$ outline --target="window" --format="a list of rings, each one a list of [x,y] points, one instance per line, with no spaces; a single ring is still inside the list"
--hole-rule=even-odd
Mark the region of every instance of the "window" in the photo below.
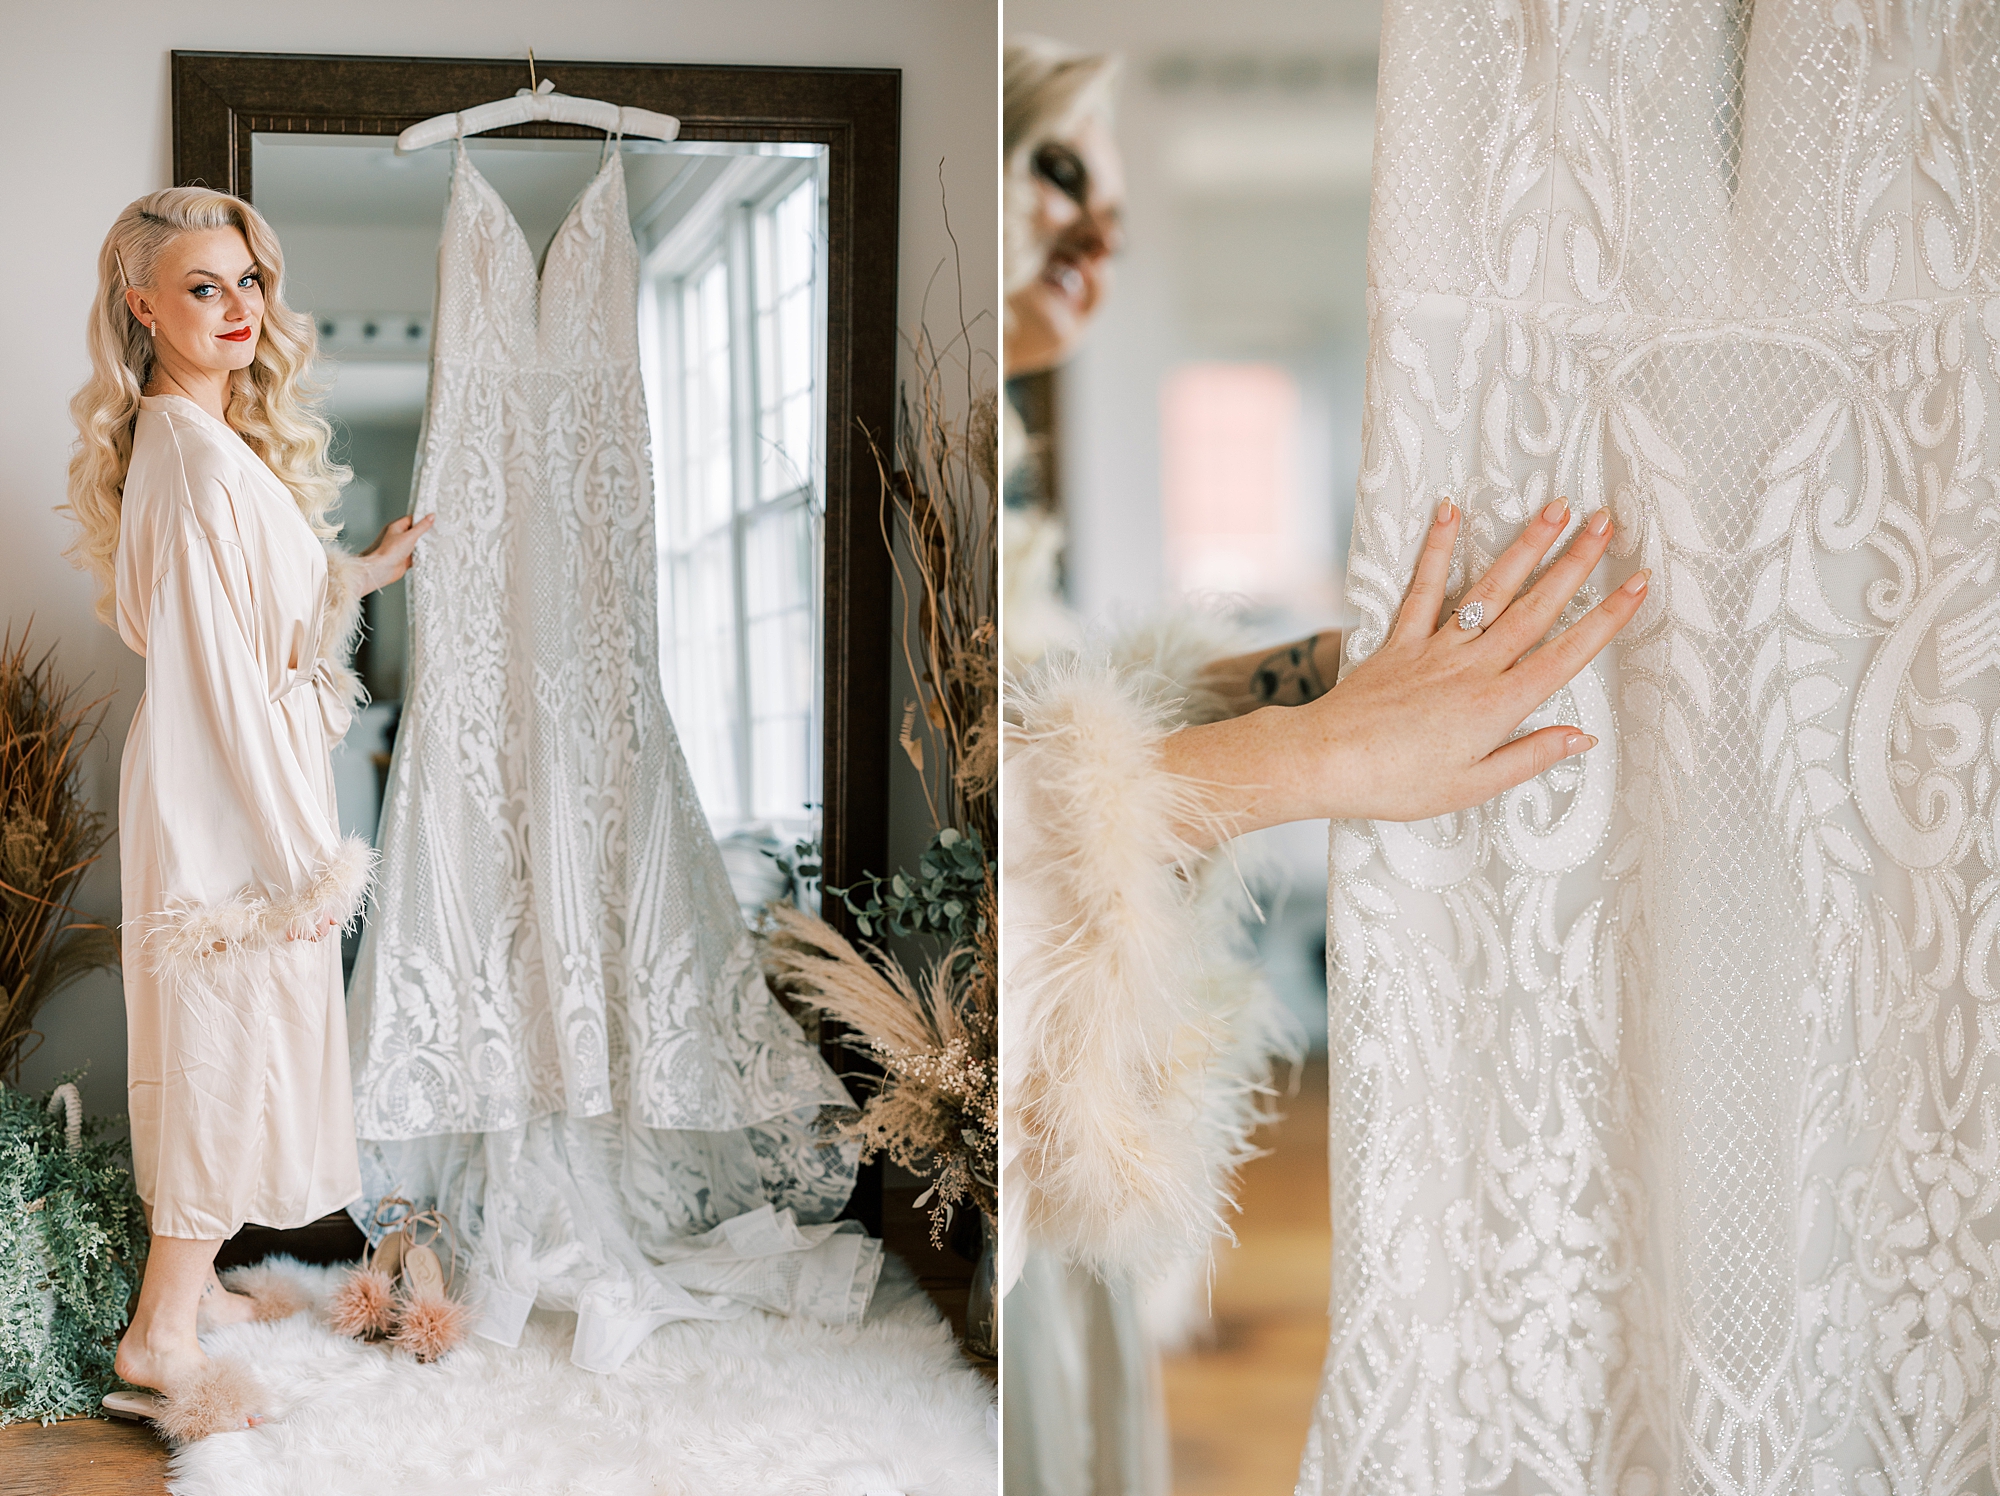
[[[819,793],[819,587],[823,499],[820,479],[822,274],[817,176],[796,161],[745,162],[778,182],[752,194],[741,180],[718,184],[720,210],[690,216],[695,231],[667,236],[647,267],[648,377],[655,411],[664,679],[668,701],[701,801],[718,836],[758,823],[787,838],[813,830]]]
[[[1162,481],[1169,586],[1178,591],[1249,595],[1268,600],[1286,595],[1297,580],[1296,470],[1301,408],[1297,382],[1287,370],[1270,364],[1205,362],[1182,365],[1169,372],[1161,387]]]

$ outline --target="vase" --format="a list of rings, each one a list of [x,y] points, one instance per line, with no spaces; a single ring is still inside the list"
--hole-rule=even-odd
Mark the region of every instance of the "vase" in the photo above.
[[[998,1359],[997,1271],[997,1232],[993,1219],[982,1211],[980,1215],[980,1249],[970,1283],[967,1302],[964,1347],[968,1354],[988,1360]]]

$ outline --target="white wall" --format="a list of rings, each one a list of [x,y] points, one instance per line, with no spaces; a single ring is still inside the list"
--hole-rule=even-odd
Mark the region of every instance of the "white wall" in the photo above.
[[[137,195],[171,184],[170,53],[173,49],[482,57],[527,53],[574,60],[737,63],[901,68],[903,112],[899,322],[913,326],[925,282],[951,251],[937,203],[939,158],[973,309],[996,304],[997,25],[994,0],[575,0],[558,7],[521,0],[347,0],[339,5],[273,0],[247,7],[184,7],[152,0],[0,1],[0,138],[6,142],[10,208],[0,250],[0,526],[0,632],[28,623],[70,676],[112,696],[104,745],[90,771],[98,804],[115,809],[118,754],[143,681],[142,662],[92,616],[89,585],[61,559],[68,525],[51,511],[62,499],[71,433],[65,403],[86,372],[81,335],[98,245],[117,212]],[[48,1041],[24,1069],[23,1084],[42,1085],[57,1071],[90,1060],[86,1097],[92,1111],[123,1112],[124,1021],[115,978],[98,977],[56,998],[40,1020]],[[89,913],[116,920],[116,864],[108,857],[84,888]],[[923,841],[929,826],[911,824],[909,786],[899,781],[892,835],[898,850]]]

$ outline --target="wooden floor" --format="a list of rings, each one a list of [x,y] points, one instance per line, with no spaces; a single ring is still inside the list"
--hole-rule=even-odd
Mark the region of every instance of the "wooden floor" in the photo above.
[[[166,1467],[166,1448],[141,1425],[80,1418],[44,1427],[33,1422],[0,1427],[0,1496],[144,1496],[163,1496]]]
[[[1288,1496],[1292,1492],[1327,1342],[1327,1309],[1331,1243],[1327,1171],[1327,1071],[1323,1056],[1307,1064],[1294,1095],[1283,1099],[1284,1122],[1258,1136],[1271,1155],[1248,1164],[1243,1175],[1242,1213],[1234,1223],[1240,1245],[1218,1254],[1213,1300],[1215,1329],[1209,1343],[1166,1360],[1164,1379],[1173,1456],[1175,1496]]]
[[[33,1422],[0,1427],[0,1496],[164,1496],[167,1450],[144,1426],[82,1417],[44,1427]],[[962,1340],[973,1262],[959,1250],[931,1248],[926,1217],[911,1206],[918,1189],[884,1190],[883,1233],[885,1248],[903,1257]],[[976,1252],[977,1230],[960,1232],[957,1246]],[[233,1261],[256,1260],[262,1252],[239,1250],[230,1254]],[[276,1245],[304,1257],[298,1243],[286,1239]],[[973,1362],[991,1377],[993,1363]],[[338,1222],[327,1226],[329,1237],[338,1231]]]

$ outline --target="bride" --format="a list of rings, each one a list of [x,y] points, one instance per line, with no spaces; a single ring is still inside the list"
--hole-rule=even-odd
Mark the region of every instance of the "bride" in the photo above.
[[[357,687],[347,665],[362,596],[401,577],[430,522],[399,519],[360,557],[323,543],[344,473],[327,460],[329,433],[300,386],[314,353],[314,323],[282,302],[283,255],[269,225],[246,202],[192,186],[149,194],[121,212],[102,245],[88,331],[93,374],[71,403],[80,438],[69,472],[68,508],[80,528],[70,554],[98,583],[98,612],[145,661],[145,688],[121,762],[119,819],[132,1153],[152,1238],[137,1308],[115,1357],[119,1376],[158,1395],[112,1393],[107,1410],[154,1419],[170,1438],[192,1439],[255,1422],[264,1394],[243,1368],[206,1359],[197,1326],[258,1317],[260,1304],[222,1288],[212,1266],[220,1244],[249,1221],[284,1230],[307,1224],[359,1196],[338,941],[326,937],[357,914],[371,875],[372,852],[339,832],[328,749],[344,733]]]

